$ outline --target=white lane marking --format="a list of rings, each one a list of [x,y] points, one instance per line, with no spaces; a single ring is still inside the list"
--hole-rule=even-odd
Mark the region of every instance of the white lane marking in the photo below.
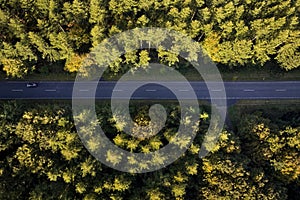
[[[274,91],[279,92],[284,92],[288,90],[284,89],[277,89]]]
[[[23,89],[14,89],[11,91],[16,92],[23,92]]]
[[[252,89],[245,89],[242,91],[247,92],[254,92],[256,90]]]
[[[223,90],[219,89],[215,89],[210,91],[217,92],[221,92]]]
[[[124,90],[117,89],[112,90],[115,92],[122,92]]]
[[[82,92],[88,92],[90,90],[84,89],[82,89],[78,91]]]
[[[180,92],[188,92],[190,90],[184,89],[179,89]]]
[[[48,92],[55,92],[57,90],[53,89],[49,89],[44,91]]]
[[[154,92],[158,90],[153,89],[146,89],[145,91],[150,92]]]

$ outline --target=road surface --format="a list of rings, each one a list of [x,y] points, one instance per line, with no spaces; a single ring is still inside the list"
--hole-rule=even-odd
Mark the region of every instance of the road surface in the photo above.
[[[254,99],[300,99],[300,81],[288,81],[286,82],[226,82],[224,83],[227,100]],[[39,86],[35,88],[26,88],[26,82],[1,81],[0,84],[0,99],[71,99],[72,97],[74,82],[47,82],[45,81],[39,82]],[[130,90],[141,82],[128,81],[123,83],[118,89],[114,89],[116,82],[100,81],[96,90],[92,90],[92,84],[87,82],[84,83],[75,91],[78,96],[84,98],[89,98],[95,95],[96,99],[110,99],[113,91],[119,99],[128,95]],[[210,93],[216,95],[223,92],[224,88],[215,88],[209,91],[204,82],[190,82],[192,87],[192,88],[185,87],[183,82],[167,82],[175,91],[178,95],[187,99],[191,98],[193,89],[198,99],[206,100],[210,99]],[[149,83],[137,89],[132,95],[131,99],[176,99],[175,94],[165,87],[159,84]]]

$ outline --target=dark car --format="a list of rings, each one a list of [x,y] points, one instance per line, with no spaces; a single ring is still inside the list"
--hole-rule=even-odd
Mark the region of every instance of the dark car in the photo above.
[[[38,83],[32,82],[28,83],[26,85],[27,88],[33,88],[38,87]]]

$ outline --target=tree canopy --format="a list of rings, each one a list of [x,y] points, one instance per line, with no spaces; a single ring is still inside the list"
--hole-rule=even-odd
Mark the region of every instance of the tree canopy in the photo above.
[[[137,174],[120,172],[103,165],[88,152],[81,142],[76,132],[71,114],[71,105],[65,102],[57,103],[50,102],[46,103],[37,102],[33,104],[11,101],[2,101],[0,108],[0,181],[1,199],[144,199],[257,199],[297,199],[299,192],[299,160],[300,156],[299,145],[299,113],[286,111],[267,117],[260,113],[243,112],[238,118],[245,119],[236,123],[237,130],[233,131],[225,130],[221,133],[218,143],[209,155],[200,160],[198,156],[203,136],[209,125],[209,113],[207,107],[201,106],[201,118],[196,138],[186,152],[180,158],[170,165],[154,172]],[[161,148],[167,144],[180,120],[180,110],[175,103],[169,103],[165,105],[168,115],[166,128],[159,134],[146,138],[135,138],[123,133],[119,126],[115,124],[107,102],[96,105],[99,122],[113,143],[126,151],[147,153]],[[151,104],[142,103],[131,107],[133,120],[140,125],[145,125],[149,123],[149,117],[147,113]],[[111,152],[103,152],[111,162],[118,162],[118,157]],[[157,157],[153,162],[163,162],[163,158]],[[139,131],[134,126],[132,131]],[[184,144],[181,140],[178,145]]]
[[[299,67],[300,56],[299,52],[300,40],[299,12],[300,0],[276,0],[261,2],[250,0],[220,1],[208,0],[162,1],[128,0],[124,1],[116,0],[105,1],[91,0],[74,0],[70,1],[52,0],[47,1],[41,0],[30,2],[26,0],[14,1],[8,1],[2,0],[0,6],[0,64],[8,76],[21,77],[49,63],[54,63],[60,61],[66,62],[65,70],[72,72],[76,71],[76,67],[70,67],[70,60],[83,56],[105,39],[123,31],[139,27],[163,27],[181,32],[198,41],[213,61],[230,67],[243,66],[260,66],[269,61],[277,63],[278,67],[289,70]],[[144,51],[128,52],[120,62],[123,69],[129,62],[131,66],[147,64],[150,59],[158,60],[154,53]],[[184,65],[179,62],[178,55],[173,55],[167,52],[159,52],[159,58],[160,62],[181,67]],[[112,71],[122,71],[120,67],[116,69],[111,65]]]

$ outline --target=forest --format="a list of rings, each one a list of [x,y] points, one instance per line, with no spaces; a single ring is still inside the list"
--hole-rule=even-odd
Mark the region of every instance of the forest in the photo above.
[[[69,73],[78,71],[80,64],[86,57],[90,50],[95,47],[105,39],[123,31],[139,27],[158,27],[171,29],[185,34],[201,44],[206,53],[214,62],[236,69],[246,66],[252,66],[258,69],[268,63],[273,63],[275,67],[287,70],[291,70],[299,67],[300,59],[299,46],[300,48],[299,0],[270,0],[266,1],[244,0],[109,0],[72,0],[68,1],[54,0],[0,0],[0,64],[3,72],[12,77],[23,77],[27,74],[34,73],[48,73],[56,62]],[[121,59],[110,66],[111,72],[117,73],[125,67],[146,64],[152,59],[179,68],[184,67],[177,56],[166,51],[160,50],[153,56],[151,52],[144,50],[129,52]]]
[[[254,105],[235,105],[229,108],[230,123],[226,123],[215,147],[206,157],[200,159],[198,155],[205,133],[210,123],[210,106],[200,103],[199,125],[197,123],[197,135],[185,153],[173,163],[159,170],[146,173],[124,173],[106,166],[94,158],[82,143],[76,131],[71,102],[66,100],[0,100],[0,199],[104,199],[119,200],[124,199],[137,200],[186,199],[191,200],[206,199],[210,200],[221,199],[278,199],[297,200],[300,195],[300,102],[283,104],[258,103]],[[151,27],[166,28],[184,34],[200,44],[207,56],[218,65],[239,72],[247,67],[257,71],[267,65],[277,70],[290,71],[300,70],[300,0],[123,0],[0,0],[0,75],[13,80],[26,80],[27,75],[36,74],[49,75],[58,66],[67,74],[76,75],[89,53],[106,39],[124,31],[136,28]],[[166,109],[168,116],[164,129],[156,135],[148,138],[134,138],[124,133],[116,123],[111,111],[109,101],[96,101],[97,122],[102,126],[111,142],[126,151],[147,153],[156,151],[171,142],[180,122],[180,106],[174,101],[166,101],[160,102]],[[153,62],[159,63],[181,70],[190,70],[191,65],[177,55],[161,48],[155,49],[149,48],[126,53],[111,63],[105,73],[111,75],[123,74],[133,67],[146,66]],[[149,109],[153,102],[138,101],[130,107],[132,119],[139,125],[150,125]],[[119,161],[115,155],[105,152],[108,160],[117,165]],[[180,148],[188,143],[184,140],[180,140],[173,144]],[[139,131],[137,127],[133,127],[132,134]],[[98,145],[92,141],[88,144],[92,147]],[[163,158],[156,158],[156,162],[164,162]],[[158,32],[154,36],[161,37]]]
[[[37,101],[31,104],[24,101],[2,101],[0,108],[0,142],[0,199],[134,199],[138,200],[143,199],[157,200],[162,199],[290,199],[298,199],[300,192],[300,126],[300,107],[278,107],[278,105],[250,107],[246,106],[233,106],[231,117],[233,125],[231,128],[225,127],[219,138],[218,143],[210,154],[202,159],[197,156],[205,133],[210,122],[209,106],[201,104],[197,136],[184,155],[170,165],[157,171],[145,173],[124,173],[106,166],[97,161],[86,149],[81,142],[76,132],[71,112],[71,104],[66,101]],[[167,111],[168,117],[165,128],[162,132],[152,137],[138,140],[123,133],[113,121],[109,103],[104,101],[96,103],[96,110],[98,117],[98,122],[105,127],[107,135],[114,144],[130,152],[150,152],[158,149],[165,145],[173,136],[172,134],[180,122],[180,107],[174,102],[168,102],[162,103]],[[134,122],[141,125],[149,123],[148,109],[151,103],[147,102],[137,102],[130,108]],[[115,156],[107,154],[107,159],[115,160]]]

